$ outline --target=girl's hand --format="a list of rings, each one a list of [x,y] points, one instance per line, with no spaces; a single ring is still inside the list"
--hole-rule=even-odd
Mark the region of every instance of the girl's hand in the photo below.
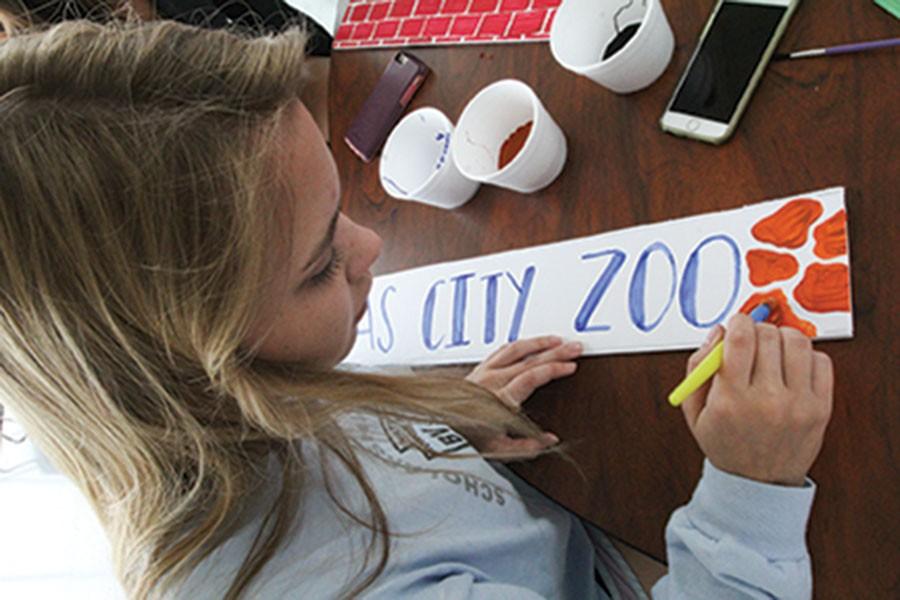
[[[832,363],[826,354],[813,350],[811,341],[796,329],[764,323],[755,324],[745,315],[737,315],[730,320],[724,336],[723,365],[713,379],[683,402],[683,410],[688,426],[707,458],[720,470],[762,482],[794,486],[803,485],[807,473],[819,452],[832,409],[833,376]],[[703,359],[721,337],[721,327],[717,327],[701,348],[689,359],[688,373]]]
[[[556,379],[568,376],[575,372],[577,366],[574,360],[582,354],[582,345],[577,342],[564,343],[558,336],[545,336],[520,340],[504,345],[483,361],[465,378],[493,392],[505,403],[518,410],[536,389]],[[536,455],[545,449],[558,443],[559,439],[554,434],[546,432],[540,439],[515,439],[506,435],[483,439],[469,439],[480,452],[529,454]]]

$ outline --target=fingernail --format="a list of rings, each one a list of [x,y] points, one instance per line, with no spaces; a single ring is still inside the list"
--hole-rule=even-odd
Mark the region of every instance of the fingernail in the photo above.
[[[703,343],[704,347],[709,345],[718,337],[719,331],[719,327],[720,326],[716,325],[709,331]]]
[[[570,342],[566,345],[569,350],[580,352],[579,353],[583,351],[583,347],[582,343],[578,342]]]
[[[544,436],[545,440],[547,440],[551,445],[555,445],[559,443],[560,441],[558,437],[555,434],[551,433],[545,433]]]

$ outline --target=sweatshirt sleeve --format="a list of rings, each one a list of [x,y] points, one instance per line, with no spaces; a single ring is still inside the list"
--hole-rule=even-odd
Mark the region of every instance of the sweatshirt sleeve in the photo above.
[[[806,599],[812,596],[811,564],[805,541],[806,527],[815,492],[815,484],[808,479],[803,487],[787,487],[762,483],[725,473],[705,460],[701,479],[690,502],[673,513],[666,528],[666,537],[669,573],[654,586],[652,593],[654,599],[744,599],[753,598]]]
[[[514,584],[487,580],[484,575],[476,570],[464,567],[452,572],[445,572],[452,567],[448,565],[438,565],[429,569],[425,569],[426,573],[418,573],[413,577],[403,577],[392,580],[390,584],[365,593],[363,597],[367,600],[393,600],[400,598],[407,600],[547,600],[544,596],[534,591]]]

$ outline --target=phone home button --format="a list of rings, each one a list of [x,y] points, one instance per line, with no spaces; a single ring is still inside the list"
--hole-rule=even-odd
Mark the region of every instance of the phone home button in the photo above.
[[[700,120],[692,118],[686,122],[686,129],[691,132],[694,132],[698,130],[700,126]]]

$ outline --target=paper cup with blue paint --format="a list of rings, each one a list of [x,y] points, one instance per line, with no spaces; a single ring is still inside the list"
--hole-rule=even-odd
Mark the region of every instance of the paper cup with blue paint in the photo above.
[[[674,47],[674,36],[659,0],[564,0],[557,12],[551,28],[550,49],[554,57],[564,68],[584,76],[617,93],[624,94],[634,92],[647,87],[662,75],[671,59]]]
[[[558,177],[564,166],[567,155],[566,137],[533,90],[522,81],[507,79],[498,81],[484,88],[471,99],[460,116],[451,145],[453,159],[460,171],[468,178],[525,193],[531,193],[546,187]]]
[[[479,186],[479,182],[468,179],[462,175],[450,157],[450,146],[454,131],[453,123],[440,111],[434,108],[427,107],[413,111],[401,120],[388,137],[381,155],[379,170],[381,183],[387,193],[397,199],[417,201],[441,208],[452,209],[462,205],[472,197]]]

